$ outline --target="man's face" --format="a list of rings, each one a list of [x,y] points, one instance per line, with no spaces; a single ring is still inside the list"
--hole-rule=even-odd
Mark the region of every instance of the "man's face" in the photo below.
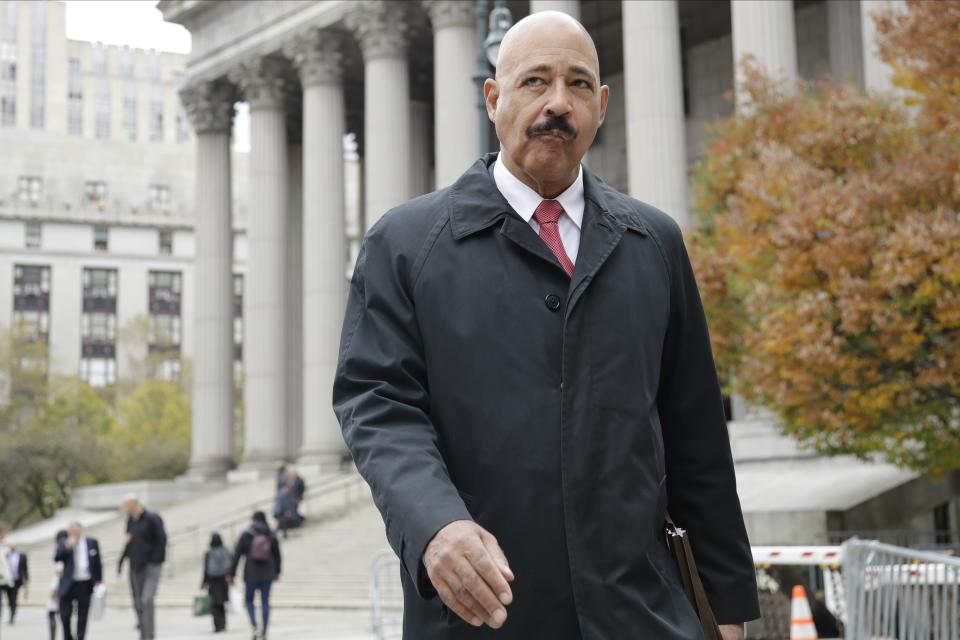
[[[82,527],[77,523],[73,523],[69,526],[68,531],[70,536],[76,539],[80,538],[82,534]]]
[[[488,80],[485,89],[488,114],[495,125],[508,168],[517,169],[537,184],[568,183],[578,170],[580,161],[592,143],[605,115],[609,88],[600,84],[596,55],[590,38],[571,22],[542,20],[526,27],[522,25],[509,43],[505,39],[495,80]]]

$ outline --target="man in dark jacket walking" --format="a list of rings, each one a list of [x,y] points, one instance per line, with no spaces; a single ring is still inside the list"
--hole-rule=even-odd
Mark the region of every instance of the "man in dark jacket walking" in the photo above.
[[[69,525],[67,536],[58,543],[54,561],[63,563],[63,571],[58,584],[59,610],[65,640],[74,640],[71,622],[75,607],[77,615],[76,640],[84,640],[86,632],[89,609],[95,586],[102,582],[102,564],[98,540],[84,536],[81,523],[75,522]]]
[[[759,616],[753,563],[738,498],[721,397],[701,303],[679,227],[667,214],[610,188],[580,165],[604,118],[609,90],[600,83],[597,52],[585,28],[567,15],[545,11],[518,22],[502,41],[495,79],[485,81],[486,106],[501,143],[500,151],[477,162],[454,185],[395,208],[369,230],[354,269],[332,399],[347,443],[385,521],[388,538],[403,565],[405,639],[693,640],[704,636],[663,537],[666,512],[688,532],[707,594],[727,640],[742,638],[742,622]]]
[[[144,508],[136,496],[127,496],[122,505],[128,516],[126,527],[126,544],[118,564],[118,574],[120,573],[124,559],[128,559],[130,564],[129,575],[132,599],[137,617],[141,640],[153,640],[155,636],[154,602],[162,573],[162,566],[165,561],[166,545],[166,535],[162,518],[157,514]]]
[[[248,615],[254,634],[254,640],[265,640],[269,621],[270,609],[270,593],[273,582],[279,579],[281,571],[281,557],[278,539],[267,523],[266,516],[261,510],[253,513],[251,526],[242,533],[237,542],[234,554],[233,567],[228,578],[228,583],[232,583],[235,578],[241,557],[246,557],[244,569],[245,602]],[[258,590],[260,594],[262,625],[257,624],[254,600]]]

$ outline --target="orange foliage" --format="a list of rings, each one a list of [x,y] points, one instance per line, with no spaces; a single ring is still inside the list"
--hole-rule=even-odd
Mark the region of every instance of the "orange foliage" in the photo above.
[[[884,16],[877,21],[883,55],[894,64],[897,84],[906,90],[907,107],[894,97],[865,95],[858,89],[820,82],[792,92],[764,77],[749,61],[745,64],[750,110],[714,124],[712,138],[695,172],[696,208],[701,222],[689,239],[723,379],[732,381],[732,390],[777,412],[786,430],[824,453],[881,454],[896,464],[937,472],[960,468],[960,50],[960,2],[910,2],[906,17]]]

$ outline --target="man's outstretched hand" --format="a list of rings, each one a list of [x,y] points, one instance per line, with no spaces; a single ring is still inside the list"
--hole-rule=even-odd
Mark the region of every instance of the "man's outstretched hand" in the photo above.
[[[507,617],[506,606],[512,602],[512,591],[508,583],[515,579],[502,550],[493,535],[472,521],[460,520],[448,524],[437,533],[428,545],[424,554],[423,561],[429,577],[444,604],[469,624],[478,627],[484,624],[496,629],[503,625]]]

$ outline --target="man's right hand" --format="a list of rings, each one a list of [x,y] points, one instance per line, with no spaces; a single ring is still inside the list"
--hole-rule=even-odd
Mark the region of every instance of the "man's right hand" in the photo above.
[[[424,554],[423,561],[429,577],[444,604],[469,624],[478,627],[484,624],[496,629],[503,625],[507,617],[505,605],[512,603],[512,591],[508,583],[515,579],[502,550],[493,535],[472,521],[460,520],[448,524],[437,533],[428,545]]]

